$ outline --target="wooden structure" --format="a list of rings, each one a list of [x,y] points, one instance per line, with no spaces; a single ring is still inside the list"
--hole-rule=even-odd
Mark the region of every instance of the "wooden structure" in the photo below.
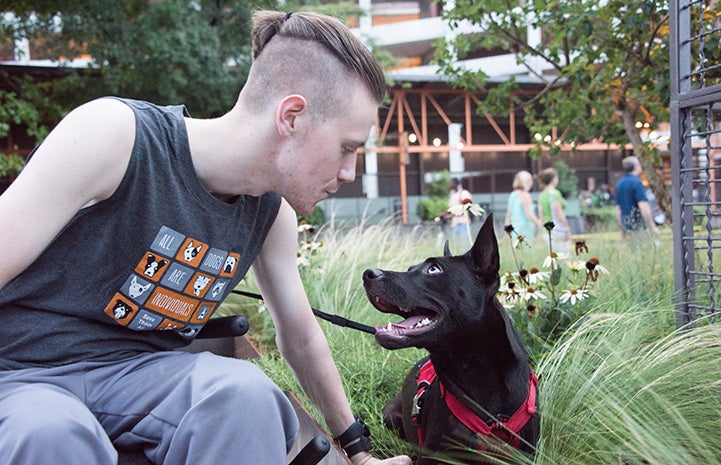
[[[440,158],[444,167],[454,173],[469,177],[484,172],[473,168],[473,159],[479,160],[490,155],[497,158],[502,154],[508,154],[495,167],[485,171],[495,171],[504,174],[506,183],[501,190],[510,191],[512,175],[522,168],[536,173],[554,161],[547,156],[531,161],[527,154],[528,150],[536,146],[535,139],[539,137],[552,142],[557,140],[562,152],[561,159],[570,158],[581,159],[577,155],[601,155],[598,165],[591,168],[587,177],[581,176],[583,182],[588,177],[600,177],[602,182],[616,181],[612,176],[620,170],[620,163],[625,147],[605,143],[600,140],[576,146],[563,143],[563,133],[554,132],[544,135],[530,134],[519,115],[510,107],[506,116],[495,118],[487,114],[479,114],[477,110],[483,94],[424,83],[422,87],[409,89],[401,87],[392,88],[390,105],[379,112],[375,130],[375,145],[369,144],[365,149],[366,154],[371,152],[381,156],[393,155],[397,160],[401,205],[402,222],[407,223],[408,216],[406,199],[408,195],[407,166],[412,163],[414,157],[436,158],[436,166]],[[454,170],[454,158],[462,160],[461,169]],[[455,131],[457,140],[452,140]],[[616,159],[611,164],[609,157]]]

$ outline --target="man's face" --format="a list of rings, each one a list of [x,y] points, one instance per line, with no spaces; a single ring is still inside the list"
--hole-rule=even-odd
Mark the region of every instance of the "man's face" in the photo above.
[[[282,176],[280,193],[299,214],[310,213],[316,204],[338,190],[343,182],[353,182],[355,177],[356,151],[366,142],[377,113],[378,105],[361,85],[355,85],[350,88],[345,108],[341,109],[335,117],[313,119],[311,126],[304,128],[293,149],[283,161],[284,165],[280,169]]]

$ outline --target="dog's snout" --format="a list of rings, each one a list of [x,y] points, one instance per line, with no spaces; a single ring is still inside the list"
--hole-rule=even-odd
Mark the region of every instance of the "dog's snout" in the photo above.
[[[364,281],[366,281],[380,278],[383,274],[383,270],[371,268],[364,271],[363,276]]]

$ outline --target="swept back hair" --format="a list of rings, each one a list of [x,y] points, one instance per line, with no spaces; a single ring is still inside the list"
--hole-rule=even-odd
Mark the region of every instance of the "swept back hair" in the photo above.
[[[313,48],[322,50],[334,57],[343,73],[356,79],[366,87],[372,97],[380,104],[384,99],[387,87],[384,73],[370,51],[366,47],[339,19],[312,12],[302,12],[286,13],[274,11],[261,10],[253,13],[252,54],[254,65],[272,68],[275,77],[282,72],[282,67],[290,68],[294,66],[300,69],[292,72],[321,72],[316,67],[320,64],[331,69],[332,65],[323,62],[323,58]],[[329,76],[327,84],[331,86],[340,76]],[[304,77],[296,74],[295,79]]]

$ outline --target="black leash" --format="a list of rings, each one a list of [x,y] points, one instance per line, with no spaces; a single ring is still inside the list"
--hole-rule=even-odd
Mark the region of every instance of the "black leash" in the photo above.
[[[371,334],[375,334],[376,332],[375,328],[370,326],[353,321],[337,315],[329,314],[314,308],[311,308],[315,316],[330,322],[338,326],[347,327]],[[235,294],[241,295],[259,300],[264,298],[259,294],[234,289],[230,291]]]

